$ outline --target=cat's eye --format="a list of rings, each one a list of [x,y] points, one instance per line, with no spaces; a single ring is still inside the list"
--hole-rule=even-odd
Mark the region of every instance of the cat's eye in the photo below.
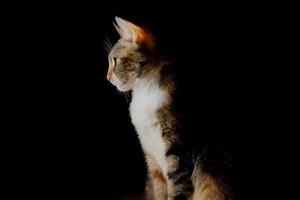
[[[115,67],[117,63],[117,58],[113,58],[114,64]]]

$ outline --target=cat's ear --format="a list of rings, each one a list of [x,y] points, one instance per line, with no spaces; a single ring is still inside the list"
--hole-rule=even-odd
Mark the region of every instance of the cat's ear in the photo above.
[[[134,42],[139,44],[143,44],[147,46],[149,48],[154,48],[155,44],[155,41],[150,31],[149,31],[144,28],[138,26],[126,20],[122,19],[118,17],[115,17],[117,24],[118,25],[114,24],[114,25],[117,31],[123,39]]]
[[[116,30],[119,34],[122,38],[122,33],[120,27],[119,29],[118,25],[116,25],[113,21],[113,24]]]

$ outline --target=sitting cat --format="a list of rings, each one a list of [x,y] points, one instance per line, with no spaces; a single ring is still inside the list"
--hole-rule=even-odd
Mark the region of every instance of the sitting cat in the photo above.
[[[129,107],[131,119],[139,138],[145,157],[148,169],[148,176],[149,178],[146,189],[148,199],[159,200],[217,200],[232,199],[229,188],[221,179],[205,168],[204,159],[194,156],[185,150],[183,141],[181,139],[181,123],[180,116],[174,107],[176,91],[176,77],[173,73],[172,69],[173,61],[157,54],[156,49],[156,42],[151,32],[126,20],[116,17],[116,23],[115,28],[120,35],[120,39],[112,48],[108,56],[109,66],[107,78],[118,90],[123,92],[132,91],[132,100]]]

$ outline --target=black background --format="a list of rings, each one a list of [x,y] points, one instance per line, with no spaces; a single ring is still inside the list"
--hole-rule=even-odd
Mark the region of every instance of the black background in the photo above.
[[[143,192],[146,171],[139,143],[130,121],[126,99],[106,79],[108,64],[103,44],[106,35],[113,43],[119,38],[112,25],[114,17],[118,16],[149,28],[157,38],[159,47],[170,56],[176,59],[186,97],[181,105],[187,105],[186,112],[193,123],[197,123],[201,134],[196,138],[200,140],[205,133],[216,133],[221,137],[216,139],[232,146],[236,155],[235,179],[241,199],[263,199],[273,193],[274,174],[269,171],[275,166],[279,166],[278,156],[282,160],[281,151],[274,150],[277,146],[272,130],[277,128],[273,119],[274,114],[272,94],[276,83],[272,82],[274,78],[268,62],[270,51],[276,44],[272,42],[275,38],[272,28],[275,18],[259,6],[243,5],[216,5],[210,6],[173,3],[168,5],[146,2],[142,5],[136,4],[137,8],[129,4],[121,5],[96,4],[38,5],[37,9],[23,10],[22,8],[15,10],[18,14],[12,25],[15,29],[11,49],[18,51],[18,59],[14,59],[11,65],[15,77],[10,81],[14,88],[10,116],[17,119],[18,123],[11,126],[11,133],[21,129],[23,134],[12,134],[16,148],[11,148],[17,157],[11,159],[17,162],[13,167],[17,182],[19,186],[27,185],[26,189],[20,191],[21,195],[35,196],[42,199],[48,197],[57,197],[89,199],[114,199],[124,195],[134,195]],[[275,174],[277,179],[283,175]]]

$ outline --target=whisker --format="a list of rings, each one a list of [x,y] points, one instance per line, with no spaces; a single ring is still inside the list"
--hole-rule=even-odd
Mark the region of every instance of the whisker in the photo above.
[[[111,47],[109,43],[107,41],[103,40],[103,41],[106,46],[107,47],[111,49]]]
[[[105,36],[106,39],[111,48],[113,47],[113,46],[111,42],[107,36]]]
[[[108,39],[109,38],[105,36],[106,39],[102,39],[103,45],[105,50],[107,54],[109,54],[112,48],[112,44],[111,43]]]
[[[128,102],[128,95],[127,97],[128,93],[126,92],[124,92],[125,97],[127,104]]]
[[[105,41],[103,41],[103,45],[108,49],[111,49],[110,45]]]
[[[110,49],[106,47],[105,47],[104,48],[105,51],[108,55],[110,51]]]

